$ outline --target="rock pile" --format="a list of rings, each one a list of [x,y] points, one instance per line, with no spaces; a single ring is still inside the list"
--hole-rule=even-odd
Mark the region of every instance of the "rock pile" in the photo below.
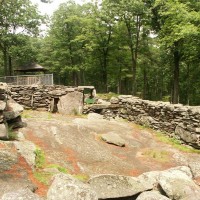
[[[8,139],[8,128],[19,128],[24,126],[25,125],[22,121],[20,116],[23,111],[23,107],[11,99],[9,95],[10,93],[6,83],[0,83],[0,139]]]
[[[196,200],[200,199],[200,188],[192,179],[192,174],[189,167],[184,166],[173,168],[163,171],[156,171],[144,173],[137,177],[125,176],[106,174],[93,177],[86,183],[84,183],[76,179],[72,176],[64,173],[59,173],[53,177],[53,181],[47,193],[47,200],[104,200],[109,199],[116,200],[118,199],[129,200]],[[18,191],[14,192],[7,193],[3,195],[2,200],[19,199],[25,199],[29,197],[28,199],[39,200],[40,198],[29,190],[27,189],[19,189]],[[16,198],[12,198],[15,196]]]

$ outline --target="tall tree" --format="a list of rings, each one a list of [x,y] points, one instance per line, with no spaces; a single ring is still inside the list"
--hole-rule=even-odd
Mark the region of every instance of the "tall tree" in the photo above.
[[[59,75],[66,78],[73,81],[67,83],[70,84],[77,85],[81,83],[81,74],[84,68],[82,64],[84,59],[83,53],[85,49],[85,43],[86,38],[84,36],[84,24],[85,24],[82,7],[73,1],[69,1],[68,3],[61,4],[58,10],[54,13],[49,33],[49,38],[51,43],[51,47],[55,50],[52,53],[53,65],[57,65],[56,70],[60,69],[59,70]]]
[[[19,34],[30,34],[34,35],[39,33],[39,25],[40,25],[42,21],[42,17],[38,14],[36,6],[32,5],[30,1],[28,0],[14,0],[16,1],[8,0],[3,0],[2,2],[1,0],[0,13],[1,13],[0,18],[0,49],[3,53],[4,61],[4,74],[7,75],[11,75],[12,73],[12,60],[10,52],[10,48],[17,45],[17,38]]]
[[[165,1],[163,0],[155,0],[155,6],[158,10],[160,23],[160,29],[159,33],[160,41],[162,45],[169,49],[173,57],[173,76],[172,99],[172,103],[179,103],[179,84],[180,70],[180,66],[181,60],[184,54],[183,50],[183,46],[187,40],[187,38],[193,37],[198,34],[198,29],[196,24],[199,19],[199,14],[195,11],[189,7],[187,3],[176,0]]]
[[[125,24],[126,29],[127,33],[124,37],[126,40],[130,50],[131,57],[131,61],[132,81],[132,94],[136,94],[137,89],[136,85],[137,65],[138,54],[139,50],[140,38],[141,33],[143,29],[142,28],[144,25],[146,20],[147,14],[147,8],[142,0],[137,1],[135,0],[125,0],[117,1],[109,0],[110,4],[110,6],[116,13],[116,17]]]

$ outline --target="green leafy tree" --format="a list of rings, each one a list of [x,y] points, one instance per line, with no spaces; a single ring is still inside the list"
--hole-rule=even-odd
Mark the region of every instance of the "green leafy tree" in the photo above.
[[[136,85],[137,67],[137,63],[138,55],[140,44],[140,36],[144,29],[142,28],[145,26],[148,13],[148,9],[147,8],[142,0],[138,1],[134,0],[128,1],[129,0],[115,1],[109,0],[110,4],[110,8],[112,8],[116,14],[115,15],[118,20],[124,23],[124,24],[126,28],[126,34],[124,35],[124,39],[125,39],[130,50],[131,60],[132,81],[132,93],[136,95],[137,89]]]
[[[172,98],[172,103],[179,103],[179,85],[180,69],[180,65],[184,54],[184,50],[183,46],[187,43],[188,38],[192,38],[197,36],[199,31],[197,26],[199,19],[199,13],[195,11],[190,7],[189,7],[187,3],[176,0],[165,1],[161,0],[155,0],[155,8],[159,10],[159,21],[160,29],[158,33],[159,35],[161,44],[167,49],[168,49],[173,57],[173,75]]]
[[[17,46],[19,41],[21,41],[21,34],[28,35],[35,35],[39,33],[39,25],[40,25],[42,21],[42,17],[38,14],[36,6],[32,5],[30,1],[28,0],[14,0],[16,1],[8,0],[5,0],[1,1],[0,11],[1,15],[0,16],[0,49],[3,53],[4,63],[4,74],[7,75],[11,75],[12,73],[12,66],[11,47],[16,46]]]
[[[53,67],[52,70],[58,73],[61,79],[68,79],[67,83],[73,85],[77,85],[82,82],[81,75],[83,73],[85,65],[83,65],[84,57],[84,53],[87,49],[86,44],[87,39],[84,34],[85,30],[84,29],[85,22],[84,18],[84,14],[81,6],[70,0],[68,3],[61,4],[58,10],[55,12],[53,16],[48,39],[50,45],[52,50],[55,50],[51,52],[52,59],[51,57]],[[71,82],[68,80],[72,80]]]

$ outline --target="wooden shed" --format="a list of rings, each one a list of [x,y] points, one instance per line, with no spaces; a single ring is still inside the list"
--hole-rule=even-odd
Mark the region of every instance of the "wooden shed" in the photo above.
[[[28,64],[27,64],[17,68],[18,69],[13,70],[16,72],[21,72],[25,74],[29,72],[41,72],[46,73],[44,72],[49,71],[40,65],[36,63],[30,63]]]

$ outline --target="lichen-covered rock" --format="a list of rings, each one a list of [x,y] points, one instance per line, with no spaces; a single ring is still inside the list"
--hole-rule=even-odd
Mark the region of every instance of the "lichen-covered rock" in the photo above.
[[[58,112],[62,114],[80,114],[82,113],[83,105],[83,93],[75,91],[76,92],[69,93],[65,95],[60,97],[59,100],[58,105],[57,103]]]
[[[144,191],[145,191],[145,187],[141,184],[137,178],[133,177],[124,176],[112,175],[100,175],[98,176],[92,177],[88,182],[93,190],[96,192],[99,199],[119,198],[124,197],[131,197]]]
[[[8,132],[5,124],[3,123],[1,124],[0,125],[0,139],[3,140],[8,139]]]
[[[0,92],[1,94],[5,93],[8,89],[8,87],[6,83],[0,82]]]
[[[161,172],[159,177],[158,182],[162,189],[167,195],[170,199],[177,200],[187,199],[194,200],[199,199],[200,195],[200,187],[197,185],[195,183],[192,179],[192,175],[190,169],[187,167],[181,167],[177,168],[176,168]]]
[[[5,101],[1,101],[0,99],[0,111],[1,111],[5,110],[6,106],[6,102]]]
[[[120,137],[119,135],[114,132],[110,132],[106,134],[102,134],[101,136],[102,140],[106,142],[106,143],[113,144],[117,146],[124,147],[125,145],[125,140]]]
[[[66,175],[66,174],[61,173],[56,175],[55,174],[53,182],[48,191],[47,196],[47,200],[98,200],[96,193],[92,190],[88,184],[85,184],[74,178],[70,175]]]
[[[175,134],[179,136],[181,139],[187,143],[194,144],[196,143],[198,139],[197,135],[193,133],[193,135],[189,130],[188,132],[187,127],[185,128],[181,127],[183,126],[178,125],[175,130]]]
[[[36,148],[35,144],[30,141],[26,140],[21,140],[23,141],[14,141],[14,144],[19,153],[23,156],[29,165],[30,165],[33,169],[35,165],[35,152]]]
[[[3,171],[11,169],[13,165],[17,163],[18,161],[18,157],[16,152],[15,154],[12,150],[11,152],[11,149],[6,149],[6,148],[0,151],[0,172],[4,172]]]
[[[24,109],[23,108],[21,105],[15,102],[8,102],[7,105],[6,110],[4,110],[3,114],[6,120],[9,120],[14,119],[21,115]]]
[[[142,174],[137,177],[139,181],[145,188],[145,190],[151,190],[157,187],[158,183],[158,178],[160,174],[160,172],[158,171],[149,171],[151,172],[147,172]]]
[[[119,99],[115,97],[111,97],[110,102],[112,104],[118,104],[119,103]]]
[[[24,189],[18,189],[20,190],[10,192],[3,195],[1,199],[2,200],[40,200],[40,197],[36,194],[34,194],[31,190],[27,188],[22,188]]]

